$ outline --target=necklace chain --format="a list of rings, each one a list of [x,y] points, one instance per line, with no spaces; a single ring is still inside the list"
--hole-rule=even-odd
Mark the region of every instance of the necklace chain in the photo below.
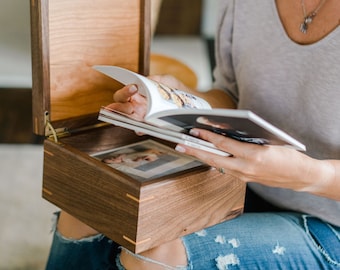
[[[301,0],[301,4],[304,18],[302,23],[300,25],[300,31],[305,34],[307,33],[308,28],[309,24],[311,24],[314,18],[317,14],[326,1],[327,0],[321,0],[319,4],[315,9],[315,10],[307,14],[305,6],[305,4],[304,0]]]

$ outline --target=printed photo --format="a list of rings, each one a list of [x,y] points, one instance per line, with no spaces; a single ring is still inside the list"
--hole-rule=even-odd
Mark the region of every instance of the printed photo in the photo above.
[[[155,141],[151,140],[147,140],[114,149],[93,154],[92,156],[111,167],[116,169],[142,182],[179,172],[204,165],[204,164],[188,156],[178,153],[171,148]]]
[[[179,108],[198,108],[197,100],[195,96],[191,94],[177,89],[171,88],[165,85],[158,82],[153,81],[157,87],[158,90],[160,94],[163,99],[174,104]]]

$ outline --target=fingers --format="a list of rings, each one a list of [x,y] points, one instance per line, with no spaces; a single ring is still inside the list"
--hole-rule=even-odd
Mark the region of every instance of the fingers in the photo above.
[[[123,87],[123,88],[119,90],[114,93],[114,98],[115,102],[119,102],[124,103],[129,101],[133,95],[137,93],[138,90],[136,85],[132,84],[133,85],[127,85]]]
[[[242,159],[240,160],[236,158],[232,157],[227,157],[218,155],[202,150],[183,145],[177,145],[175,149],[179,152],[196,157],[196,158],[217,169],[225,174],[226,174],[239,178],[238,168],[241,166],[240,162],[242,162]]]
[[[202,129],[194,129],[190,131],[191,135],[201,138],[214,144],[217,148],[229,153],[234,156],[239,157],[247,157],[251,153],[258,150],[258,147],[262,147],[262,146],[254,144],[241,142],[231,138],[217,134],[213,132]]]
[[[128,114],[129,115],[134,113],[134,107],[133,105],[128,103],[129,102],[124,102],[126,103],[112,103],[106,106],[106,108],[116,111],[118,111],[122,113]]]
[[[219,149],[231,154],[231,157],[223,157],[218,155],[194,148],[189,147],[184,145],[178,145],[176,148],[177,151],[186,153],[186,154],[194,156],[199,159],[205,162],[213,167],[219,168],[223,168],[237,172],[246,165],[251,157],[256,157],[260,151],[261,152],[259,148],[263,149],[263,146],[249,143],[241,142],[206,130],[198,129],[193,129],[190,133],[194,136],[199,137],[212,143]]]
[[[115,103],[112,103],[106,106],[108,109],[119,111],[126,114],[131,114],[135,111],[133,105],[128,103],[131,100],[132,96],[138,92],[137,86],[133,84],[131,85],[127,85],[120,89],[115,92],[113,96]]]
[[[106,108],[111,110],[118,111],[123,114],[130,115],[128,116],[137,120],[143,120],[145,116],[147,108],[147,102],[146,98],[138,93],[138,89],[136,85],[131,84],[123,87],[115,92],[114,97],[114,102],[106,106]]]
[[[180,152],[193,156],[213,167],[218,168],[221,173],[225,173],[233,176],[245,182],[254,182],[273,187],[286,188],[301,191],[306,187],[306,182],[300,180],[302,175],[310,175],[310,171],[311,165],[306,162],[306,156],[298,151],[284,147],[275,145],[260,145],[238,141],[206,130],[198,129],[193,129],[191,132],[192,135],[197,136],[214,144],[219,149],[220,149],[233,155],[228,157],[218,155],[184,145],[177,145],[175,149]],[[301,178],[303,179],[309,179],[309,176]]]
[[[176,151],[190,155],[194,156],[200,160],[206,162],[213,167],[222,167],[219,165],[223,164],[223,160],[226,158],[206,151],[195,148],[190,147],[185,145],[178,144],[175,148]]]

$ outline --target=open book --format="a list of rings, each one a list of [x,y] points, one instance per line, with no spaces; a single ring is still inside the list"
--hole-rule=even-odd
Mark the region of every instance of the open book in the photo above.
[[[190,135],[189,130],[196,127],[206,129],[243,142],[262,144],[282,145],[294,148],[301,151],[305,151],[306,147],[301,143],[283,131],[269,123],[257,115],[252,112],[247,110],[225,109],[212,109],[208,102],[200,98],[186,92],[176,89],[171,88],[134,72],[115,66],[94,66],[95,69],[125,85],[130,84],[136,84],[141,95],[145,96],[147,103],[147,111],[143,121],[139,121],[130,117],[120,112],[111,110],[105,106],[101,108],[98,119],[102,121],[149,135],[176,143],[180,143],[214,153],[225,156],[230,154],[216,148],[212,143],[203,140]]]

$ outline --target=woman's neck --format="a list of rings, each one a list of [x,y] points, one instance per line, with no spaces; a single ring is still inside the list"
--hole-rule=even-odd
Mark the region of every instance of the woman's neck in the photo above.
[[[276,0],[277,9],[282,23],[288,36],[297,43],[302,44],[311,44],[320,40],[326,36],[339,26],[340,20],[340,0]],[[306,17],[310,16],[310,18]]]

